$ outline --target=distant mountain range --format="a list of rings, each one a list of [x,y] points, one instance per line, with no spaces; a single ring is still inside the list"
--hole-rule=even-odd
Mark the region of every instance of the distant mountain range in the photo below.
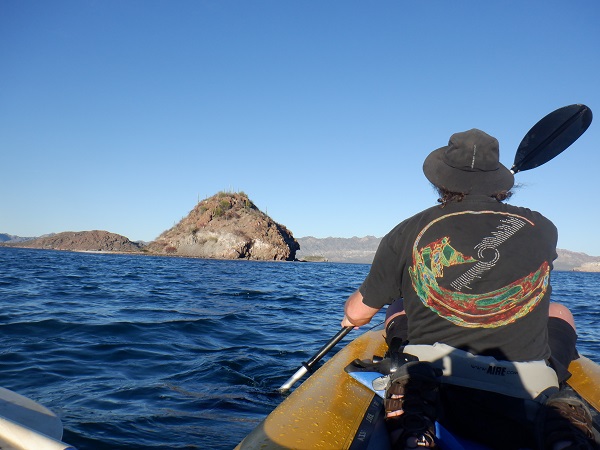
[[[19,236],[11,235],[4,233],[0,233],[0,243],[16,243],[28,241],[34,239],[36,238],[34,237],[21,237]]]
[[[367,237],[339,238],[332,237],[326,238],[305,237],[296,239],[300,245],[300,249],[297,253],[297,258],[312,261],[323,261],[371,264],[381,239],[373,236],[365,236]],[[561,271],[573,271],[600,272],[600,257],[590,256],[586,254],[562,249],[557,249],[558,257],[554,264],[554,269]]]

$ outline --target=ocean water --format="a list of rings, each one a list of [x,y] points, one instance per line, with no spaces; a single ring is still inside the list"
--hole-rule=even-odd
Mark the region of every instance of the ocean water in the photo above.
[[[81,449],[231,449],[284,398],[276,389],[338,331],[344,301],[368,273],[369,265],[353,264],[227,261],[0,248],[0,385],[45,404],[62,418],[65,430],[63,440]],[[595,325],[600,317],[600,273],[557,272],[553,274],[553,299],[567,304],[574,312],[578,327],[580,352],[600,363],[600,334]],[[383,320],[381,313],[372,323]]]

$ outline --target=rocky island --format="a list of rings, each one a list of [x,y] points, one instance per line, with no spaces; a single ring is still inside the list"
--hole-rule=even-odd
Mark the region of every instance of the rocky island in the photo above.
[[[146,245],[134,242],[123,236],[105,231],[66,232],[25,240],[14,237],[3,245],[17,247],[60,250],[99,252],[137,253],[205,258],[228,259],[273,260],[293,261],[300,246],[286,227],[277,223],[258,209],[245,193],[231,193],[221,192],[198,203],[190,213],[171,229],[165,231],[155,240]]]
[[[148,253],[206,258],[265,260],[280,260],[293,261],[300,246],[289,230],[284,226],[277,223],[258,209],[245,193],[221,193],[199,202],[193,210],[174,227],[164,232],[146,247]]]
[[[51,235],[13,243],[9,243],[4,245],[16,247],[75,251],[102,252],[134,253],[142,251],[142,245],[131,241],[127,238],[123,236],[105,231],[94,230],[92,231],[68,232],[63,232]]]

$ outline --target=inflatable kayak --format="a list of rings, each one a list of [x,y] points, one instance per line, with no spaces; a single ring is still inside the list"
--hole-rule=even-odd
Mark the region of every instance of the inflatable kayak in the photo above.
[[[355,359],[371,359],[375,355],[383,356],[387,348],[383,335],[383,330],[368,331],[347,345],[313,374],[293,392],[254,429],[236,448],[241,450],[268,449],[324,449],[333,450],[384,449],[391,448],[383,420],[383,399],[347,373],[344,369]],[[569,369],[572,374],[568,384],[590,405],[596,430],[600,429],[598,411],[600,407],[600,366],[583,356],[571,363]],[[482,445],[457,439],[447,430],[438,425],[437,431],[440,447],[449,450],[484,450]]]
[[[61,442],[63,431],[62,423],[56,415],[44,406],[28,398],[4,388],[0,388],[0,449],[5,450],[76,450],[72,446]]]

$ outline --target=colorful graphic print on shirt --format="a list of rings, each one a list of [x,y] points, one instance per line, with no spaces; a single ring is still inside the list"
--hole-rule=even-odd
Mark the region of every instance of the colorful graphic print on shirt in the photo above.
[[[433,221],[421,230],[414,243],[412,254],[412,265],[409,270],[413,288],[424,305],[441,317],[463,327],[476,328],[493,328],[506,325],[529,313],[542,299],[548,287],[550,272],[549,262],[545,261],[534,271],[489,292],[475,294],[466,292],[481,278],[495,276],[494,271],[502,256],[503,244],[514,238],[517,234],[534,225],[531,221],[521,216],[509,213],[490,211],[464,211],[443,216]],[[496,227],[478,241],[476,245],[466,249],[453,248],[452,231],[440,238],[421,246],[421,240],[429,229],[437,225],[444,226],[443,221],[456,218],[462,215],[478,215],[481,214],[492,214],[493,222],[497,222]],[[444,283],[445,288],[439,284],[448,268],[461,265],[458,275]]]

